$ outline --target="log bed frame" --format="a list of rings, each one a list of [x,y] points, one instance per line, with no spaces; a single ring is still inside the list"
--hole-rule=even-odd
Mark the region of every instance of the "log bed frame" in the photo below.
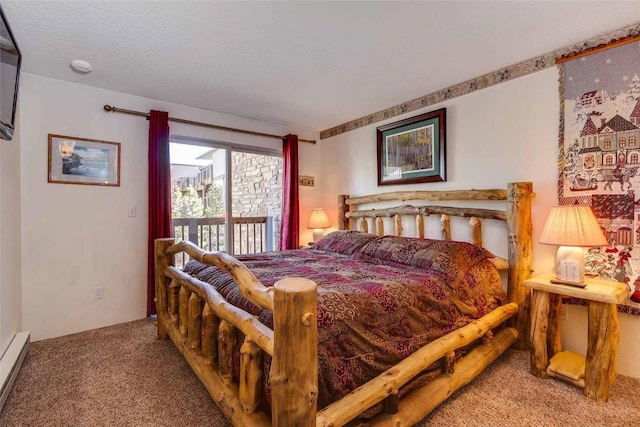
[[[206,252],[189,242],[174,243],[172,237],[155,241],[157,327],[159,339],[172,339],[225,416],[236,426],[340,426],[348,423],[373,405],[383,402],[385,410],[370,421],[370,425],[408,426],[418,422],[455,391],[472,380],[512,344],[519,348],[527,348],[529,333],[529,291],[521,284],[531,273],[532,235],[531,210],[532,182],[509,183],[508,189],[394,192],[355,198],[339,195],[339,229],[348,229],[352,218],[363,231],[368,229],[367,217],[373,219],[376,235],[384,234],[382,217],[394,217],[395,235],[402,234],[401,215],[415,216],[417,237],[424,238],[423,215],[440,214],[443,239],[450,239],[449,216],[470,217],[471,241],[482,246],[481,219],[505,220],[508,234],[508,260],[498,259],[495,263],[500,269],[508,269],[508,303],[479,319],[428,344],[394,366],[337,401],[317,412],[318,372],[316,306],[316,284],[311,280],[300,278],[283,278],[271,288],[264,287],[248,268],[231,256],[222,252]],[[201,262],[222,268],[233,277],[244,296],[258,306],[273,312],[274,326],[271,330],[245,311],[228,303],[214,288],[184,273],[173,266],[174,255],[183,251]],[[373,202],[419,200],[429,202],[460,200],[469,201],[506,200],[506,211],[438,206],[402,206],[384,209],[354,210],[355,206]],[[434,362],[443,359],[440,377],[398,399],[398,389]],[[271,356],[271,418],[259,409],[262,390],[262,358],[265,353]],[[236,329],[246,336],[241,348],[239,381],[233,379],[232,354],[237,338]],[[454,351],[476,341],[477,345],[454,363]]]

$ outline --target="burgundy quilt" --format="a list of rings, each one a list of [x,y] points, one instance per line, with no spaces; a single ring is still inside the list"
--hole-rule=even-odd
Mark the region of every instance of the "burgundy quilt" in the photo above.
[[[319,396],[318,407],[322,408],[394,365],[427,343],[484,315],[505,302],[506,298],[498,272],[489,259],[492,255],[483,249],[468,243],[394,237],[390,236],[380,237],[358,232],[334,232],[308,249],[264,253],[237,257],[268,287],[284,277],[304,277],[314,280],[318,286]],[[186,272],[214,286],[230,302],[257,316],[267,326],[272,327],[272,315],[249,302],[241,295],[232,279],[217,268],[191,261],[184,267]]]

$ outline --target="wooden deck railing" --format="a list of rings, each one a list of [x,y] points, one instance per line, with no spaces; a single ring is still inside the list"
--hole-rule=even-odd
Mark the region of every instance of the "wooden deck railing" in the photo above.
[[[258,217],[232,217],[230,223],[233,227],[230,237],[229,249],[226,244],[226,221],[225,217],[203,218],[177,218],[172,220],[175,241],[190,241],[206,251],[225,251],[231,254],[250,254],[274,250],[272,223],[273,218],[268,216]],[[188,255],[183,252],[179,254],[176,260],[176,266],[181,267],[188,261]]]

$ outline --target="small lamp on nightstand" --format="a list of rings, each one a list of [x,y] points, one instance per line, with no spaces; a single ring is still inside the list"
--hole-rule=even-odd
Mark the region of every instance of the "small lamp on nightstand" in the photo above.
[[[317,242],[319,239],[323,237],[323,229],[328,228],[331,226],[329,222],[328,216],[323,208],[317,208],[313,209],[309,218],[307,229],[313,229],[313,243]]]
[[[582,205],[553,206],[548,218],[539,241],[544,244],[559,245],[556,258],[556,280],[552,280],[553,283],[561,283],[575,286],[584,287],[584,247],[593,247],[604,246],[608,243],[590,207]]]

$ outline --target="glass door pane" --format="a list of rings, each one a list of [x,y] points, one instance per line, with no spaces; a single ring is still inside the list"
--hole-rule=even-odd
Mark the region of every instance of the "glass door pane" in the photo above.
[[[279,250],[279,244],[282,196],[282,170],[283,166],[282,157],[269,155],[237,151],[231,151],[231,200],[233,228],[233,253],[242,254]]]
[[[212,147],[185,143],[170,142],[172,197],[172,218],[175,240],[181,240],[190,241],[208,251],[225,251],[228,246],[227,238],[229,234],[227,230],[225,192],[227,164],[226,150]],[[176,265],[181,266],[187,259],[176,259]]]

